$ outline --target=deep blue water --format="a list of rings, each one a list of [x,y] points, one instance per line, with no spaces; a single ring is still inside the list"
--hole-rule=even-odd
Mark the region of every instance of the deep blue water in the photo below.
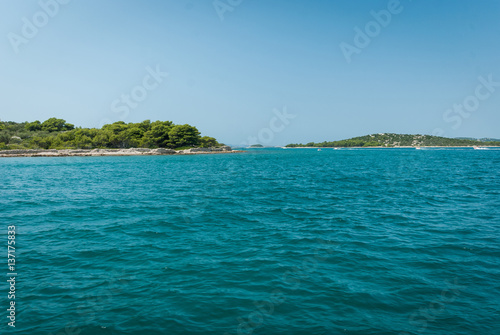
[[[16,308],[16,329],[7,326],[8,285],[1,284],[1,333],[70,335],[87,334],[500,334],[500,150],[449,149],[445,150],[382,149],[342,150],[254,150],[241,154],[194,156],[37,158],[0,158],[0,209],[4,249],[7,244],[7,225],[16,225]],[[4,276],[8,272],[4,253]]]

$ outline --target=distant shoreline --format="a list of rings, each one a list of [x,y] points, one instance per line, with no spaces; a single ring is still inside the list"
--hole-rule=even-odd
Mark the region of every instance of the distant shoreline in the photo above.
[[[282,147],[280,148],[287,149],[399,149],[399,148],[403,149],[414,148],[414,149],[419,148],[469,148],[473,149],[475,147],[473,146],[398,146],[390,147],[375,146],[371,147]],[[500,148],[500,146],[495,146],[481,145],[483,146],[478,146],[476,147],[483,148]]]
[[[211,154],[218,154],[239,153],[243,151],[233,150],[227,146],[214,148],[193,148],[182,150],[177,150],[161,148],[156,149],[138,148],[116,149],[63,149],[59,150],[53,149],[18,149],[4,150],[0,151],[0,157],[91,157],[114,156],[149,156],[172,155],[188,155]]]
[[[292,143],[285,146],[288,148],[294,147],[343,148],[402,148],[412,148],[416,147],[441,148],[447,147],[450,148],[454,147],[461,148],[478,146],[476,147],[500,147],[500,139],[487,138],[477,139],[471,139],[449,138],[431,135],[419,135],[387,133],[378,133],[369,135],[361,136],[343,140],[331,141],[325,141],[317,143],[313,142],[301,143]]]

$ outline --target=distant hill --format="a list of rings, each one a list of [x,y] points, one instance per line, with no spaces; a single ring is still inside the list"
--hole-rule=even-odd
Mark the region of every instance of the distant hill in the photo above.
[[[455,139],[463,139],[476,141],[487,142],[500,142],[500,139],[490,138],[479,138],[462,137],[458,137]]]
[[[462,146],[500,146],[500,141],[486,141],[466,139],[450,138],[427,135],[412,135],[402,134],[380,133],[343,140],[317,143],[312,142],[305,144],[288,144],[287,147],[426,147],[441,146],[445,147]]]

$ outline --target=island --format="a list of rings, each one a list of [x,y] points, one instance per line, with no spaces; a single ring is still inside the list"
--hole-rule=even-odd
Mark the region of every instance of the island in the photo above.
[[[43,122],[38,121],[18,123],[9,121],[0,123],[0,157],[22,156],[27,157],[52,156],[113,156],[136,155],[202,154],[217,153],[235,153],[230,147],[218,142],[215,138],[201,135],[197,128],[188,124],[176,125],[170,121],[154,121],[146,120],[139,123],[127,123],[120,121],[105,125],[101,128],[88,128],[76,127],[62,119],[51,118]]]
[[[286,148],[314,147],[319,148],[331,147],[336,148],[381,148],[414,147],[416,148],[425,147],[496,147],[500,146],[500,141],[493,139],[450,138],[428,135],[413,135],[405,134],[383,133],[378,133],[354,138],[330,142],[326,141],[318,143],[312,142],[305,144],[288,144]]]

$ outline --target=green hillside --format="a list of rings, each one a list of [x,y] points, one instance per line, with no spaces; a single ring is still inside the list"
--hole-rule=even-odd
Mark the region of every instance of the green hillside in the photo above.
[[[311,142],[306,144],[288,144],[287,147],[404,147],[408,146],[413,147],[440,146],[446,147],[450,146],[500,146],[500,142],[487,142],[475,140],[451,138],[442,137],[427,135],[411,135],[401,134],[381,133],[379,134],[373,134],[344,140],[318,143]]]
[[[457,139],[465,139],[477,141],[486,142],[500,142],[500,139],[492,138],[475,138],[461,137],[457,137]]]

